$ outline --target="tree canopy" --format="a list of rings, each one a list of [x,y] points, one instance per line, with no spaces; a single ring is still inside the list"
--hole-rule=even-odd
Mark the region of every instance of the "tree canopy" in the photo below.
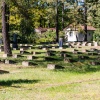
[[[9,7],[10,14],[9,19],[9,25],[10,25],[9,29],[10,33],[17,32],[23,34],[25,34],[25,36],[29,36],[29,35],[34,33],[34,28],[42,27],[45,28],[56,28],[56,33],[57,37],[55,38],[59,38],[59,31],[61,31],[66,27],[71,24],[75,25],[80,24],[84,24],[84,22],[87,26],[88,24],[93,26],[97,28],[97,29],[96,33],[100,33],[100,19],[99,21],[100,15],[99,11],[100,9],[100,1],[98,0],[6,0],[5,1]],[[84,9],[85,6],[87,10],[87,14],[86,12],[84,16],[85,7]],[[0,4],[4,1],[4,0],[0,0]],[[1,28],[1,24],[0,22],[0,26]],[[85,16],[86,18],[83,17]]]

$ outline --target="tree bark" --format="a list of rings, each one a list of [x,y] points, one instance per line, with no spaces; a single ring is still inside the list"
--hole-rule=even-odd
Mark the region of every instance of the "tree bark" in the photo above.
[[[62,31],[64,28],[64,3],[62,3]]]
[[[56,5],[57,3],[56,8],[56,42],[59,42],[59,31],[58,26],[59,28],[58,19],[58,0],[55,2],[57,2]]]
[[[3,37],[4,49],[4,53],[7,54],[12,54],[10,46],[9,33],[8,35],[9,29],[9,8],[7,8],[7,4],[3,1],[2,6],[2,33]]]
[[[84,3],[84,25],[85,37],[85,41],[87,41],[87,11],[86,0]]]

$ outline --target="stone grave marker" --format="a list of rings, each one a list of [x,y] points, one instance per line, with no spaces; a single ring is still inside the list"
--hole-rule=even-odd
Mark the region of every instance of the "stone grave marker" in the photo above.
[[[55,64],[49,64],[48,63],[47,68],[52,70],[55,69]]]
[[[5,60],[5,64],[10,64],[10,60]]]
[[[63,38],[59,38],[59,49],[62,49],[63,47]]]
[[[29,47],[29,49],[32,49],[32,47]]]
[[[26,49],[24,48],[20,48],[20,51],[24,51]]]
[[[70,61],[68,58],[64,58],[64,61],[65,63],[69,63]]]
[[[82,49],[81,52],[84,53],[87,51],[84,49]]]
[[[28,60],[32,60],[34,56],[30,55],[28,55],[27,58]]]
[[[28,65],[29,67],[29,62],[28,61],[24,61],[23,60],[22,65],[27,67]]]
[[[7,54],[3,54],[3,57],[6,58],[12,56],[12,55]]]
[[[23,46],[23,44],[20,44],[20,46]]]
[[[98,46],[98,43],[97,42],[93,42],[94,47],[95,46]]]
[[[47,48],[42,48],[42,50],[47,50]]]
[[[17,48],[13,48],[13,50],[17,50]]]
[[[0,52],[4,51],[4,46],[0,46]]]
[[[15,58],[17,58],[21,56],[22,55],[15,54],[14,53],[12,57]]]
[[[24,52],[26,51],[22,50],[21,49],[20,54],[24,54]]]
[[[4,51],[4,49],[0,48],[0,52]]]
[[[55,49],[55,47],[52,47],[52,49]]]
[[[13,48],[18,48],[17,40],[18,36],[18,35],[14,33],[13,36],[13,46],[12,44]]]
[[[28,44],[25,44],[25,46],[28,46]]]
[[[15,62],[11,60],[5,59],[5,64],[11,64],[15,63]]]
[[[87,46],[92,46],[92,43],[87,43]]]
[[[34,56],[35,54],[36,56],[36,52],[35,51],[32,52]]]
[[[47,64],[47,69],[53,70],[56,69],[62,69],[65,68],[59,65],[51,64]]]

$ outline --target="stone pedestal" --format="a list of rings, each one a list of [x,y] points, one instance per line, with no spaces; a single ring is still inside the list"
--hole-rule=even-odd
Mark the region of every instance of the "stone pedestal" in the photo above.
[[[22,50],[21,52],[20,50],[20,54],[24,54],[25,51]]]
[[[32,49],[32,47],[29,47],[29,49]]]
[[[24,51],[24,48],[20,48],[20,51]]]
[[[4,51],[4,49],[0,48],[0,52]]]
[[[42,50],[48,50],[46,48],[42,48]]]
[[[36,55],[36,53],[37,52],[33,51],[33,55]]]
[[[88,43],[87,46],[92,46],[92,43]]]
[[[15,62],[11,60],[6,59],[5,62],[5,64],[14,64]]]
[[[7,54],[3,54],[3,57],[6,58],[12,56],[12,55]]]
[[[63,47],[59,47],[59,49],[63,49]]]
[[[23,46],[23,44],[20,44],[20,46]]]
[[[55,49],[55,47],[52,47],[52,49]]]
[[[22,64],[24,66],[29,66],[29,62],[27,61],[23,61]]]
[[[10,60],[5,60],[5,64],[10,64]]]
[[[63,38],[59,38],[59,49],[62,49],[63,45]]]
[[[30,55],[28,56],[27,57],[28,60],[32,60],[33,58],[34,57]]]
[[[65,68],[59,65],[52,64],[48,64],[47,67],[47,68],[51,70],[58,69],[62,69]]]
[[[25,46],[28,46],[28,44],[25,44]]]
[[[49,64],[48,63],[47,68],[51,70],[55,69],[55,64]]]
[[[16,54],[13,54],[13,58],[17,58],[21,55]]]
[[[13,50],[18,50],[15,48],[13,48]]]
[[[94,46],[98,46],[97,42],[94,42]]]

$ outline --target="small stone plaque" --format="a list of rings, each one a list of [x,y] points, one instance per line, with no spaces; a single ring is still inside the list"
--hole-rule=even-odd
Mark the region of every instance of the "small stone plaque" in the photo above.
[[[3,57],[6,58],[10,56],[13,56],[8,54],[3,54]]]
[[[55,64],[49,64],[48,63],[47,68],[52,70],[55,69]]]
[[[27,61],[23,61],[22,64],[24,66],[29,66],[29,62]]]
[[[27,57],[28,60],[32,60],[33,58],[34,57],[30,55],[28,56]]]

